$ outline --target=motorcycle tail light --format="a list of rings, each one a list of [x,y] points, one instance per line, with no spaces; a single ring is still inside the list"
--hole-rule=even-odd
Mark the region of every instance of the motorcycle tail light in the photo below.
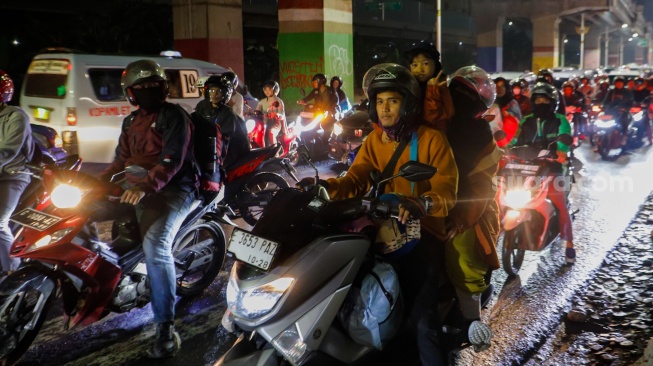
[[[358,137],[362,137],[363,133],[362,129],[356,129],[355,132],[355,136]]]
[[[72,107],[68,107],[67,110],[67,115],[66,120],[68,125],[71,126],[75,126],[77,125],[77,121],[76,108]]]

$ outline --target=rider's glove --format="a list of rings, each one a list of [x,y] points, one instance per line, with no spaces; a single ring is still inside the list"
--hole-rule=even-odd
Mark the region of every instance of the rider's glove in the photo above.
[[[315,178],[311,177],[307,177],[300,180],[300,181],[296,183],[296,187],[297,187],[305,191],[312,190],[310,189],[314,188],[315,182]],[[318,182],[319,185],[327,189],[328,189],[329,185],[329,183],[325,180],[320,179]]]

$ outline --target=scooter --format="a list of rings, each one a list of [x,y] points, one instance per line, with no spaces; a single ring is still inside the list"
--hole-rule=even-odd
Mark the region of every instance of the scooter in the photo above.
[[[286,189],[279,191],[251,232],[236,230],[230,239],[228,251],[236,260],[230,274],[227,295],[228,310],[224,314],[222,323],[226,328],[241,333],[232,347],[217,361],[216,366],[264,365],[350,365],[379,355],[377,349],[354,341],[350,333],[346,331],[338,317],[339,310],[345,305],[348,294],[355,286],[354,282],[362,273],[376,230],[370,227],[353,232],[342,229],[353,221],[364,217],[387,218],[398,215],[397,206],[376,198],[375,193],[369,197],[330,201],[325,189],[316,184],[311,190]],[[386,319],[378,319],[382,339],[388,342],[397,334],[402,317],[402,297],[385,296],[393,307]],[[429,179],[437,169],[417,162],[409,162],[400,168],[396,176],[377,182],[375,186],[397,177],[417,182]]]
[[[253,149],[233,162],[230,166],[224,167],[226,172],[224,200],[220,203],[230,208],[229,215],[231,219],[242,218],[248,225],[255,226],[263,210],[278,190],[289,187],[289,185],[281,175],[273,172],[263,171],[266,166],[277,164],[282,168],[297,182],[296,170],[292,165],[289,159],[279,157],[282,150],[282,145],[278,143],[274,145],[258,149]]]
[[[12,216],[11,220],[23,225],[11,247],[10,255],[23,260],[20,267],[0,282],[0,364],[14,364],[28,348],[39,332],[46,318],[48,310],[58,296],[62,298],[66,329],[95,322],[112,312],[125,313],[136,307],[144,307],[150,300],[150,287],[138,225],[133,210],[114,221],[113,240],[107,243],[100,241],[92,223],[93,203],[104,200],[115,201],[120,199],[121,188],[114,184],[102,182],[82,172],[46,168],[36,177],[42,180],[47,192],[34,208],[25,208]],[[221,269],[225,255],[225,234],[218,222],[227,223],[215,206],[221,197],[218,192],[208,192],[194,201],[172,244],[178,296],[187,297],[199,294],[211,284]],[[128,166],[124,172],[137,176],[144,176],[148,171],[139,166]]]
[[[330,150],[329,157],[349,166],[353,160],[350,163],[350,154],[360,146],[364,140],[374,129],[371,120],[370,122],[366,103],[362,103],[353,108],[350,113],[346,113],[340,121],[335,123],[333,131],[329,141]]]
[[[638,147],[637,139],[638,130],[633,124],[633,117],[628,110],[623,111],[615,111],[611,113],[606,113],[600,114],[594,124],[594,128],[596,136],[596,150],[600,155],[603,160],[612,160],[622,154],[626,149]],[[623,143],[623,134],[621,125],[618,120],[623,113],[624,118],[628,118],[629,123],[629,127],[627,131],[626,144]],[[638,118],[643,118],[643,112],[638,114]],[[641,137],[638,142],[641,144]]]
[[[585,136],[587,128],[587,114],[575,106],[566,106],[566,117],[568,121],[572,127],[573,135],[573,146],[578,147],[581,145],[581,141],[585,139]]]
[[[252,110],[248,105],[249,110],[246,115],[246,126],[252,148],[262,148],[266,146],[265,137],[265,115],[263,112],[256,110]],[[276,137],[276,141],[281,145],[283,149],[280,153],[279,158],[288,158],[292,165],[296,164],[299,158],[297,151],[297,148],[299,144],[299,139],[295,131],[295,122],[287,123],[286,130],[280,129]],[[279,103],[275,102],[273,106],[278,107]]]
[[[330,116],[328,112],[319,110],[314,104],[305,104],[302,110],[296,119],[295,125],[297,129],[299,137],[300,145],[305,145],[314,159],[320,159],[324,158],[328,155],[329,149],[324,136],[325,132],[322,128],[322,123],[329,118],[334,118],[334,116]]]
[[[553,184],[560,184],[549,174],[557,162],[548,148],[544,150],[530,146],[512,147],[507,153],[509,162],[503,166],[498,175],[498,201],[501,212],[501,224],[504,235],[501,257],[504,270],[510,276],[515,276],[521,268],[526,250],[535,251],[542,251],[557,240],[560,232],[557,209],[547,197],[549,186]],[[569,194],[568,184],[573,182],[573,171],[568,167],[564,182],[565,194]],[[571,136],[562,137],[565,141],[571,143]]]

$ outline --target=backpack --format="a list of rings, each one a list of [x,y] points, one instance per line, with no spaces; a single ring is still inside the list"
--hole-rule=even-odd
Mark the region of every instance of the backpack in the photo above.
[[[372,260],[368,260],[363,266],[352,286],[338,314],[339,319],[351,338],[357,343],[379,349],[396,334],[401,324],[403,316],[399,279],[392,265],[384,261],[380,257],[376,257]]]
[[[225,176],[222,169],[223,141],[220,127],[218,124],[208,120],[199,113],[195,112],[190,114],[190,118],[194,126],[194,153],[195,159],[199,166],[200,174],[200,190],[205,191],[212,191],[216,192],[220,191],[222,181]]]
[[[194,112],[190,115],[180,105],[172,105],[190,119],[192,138],[189,147],[193,153],[193,163],[200,177],[200,190],[219,192],[222,184],[222,158],[223,154],[222,137],[219,126],[203,117],[198,113]],[[129,129],[136,115],[136,110],[128,116],[123,124],[122,130],[126,133]]]

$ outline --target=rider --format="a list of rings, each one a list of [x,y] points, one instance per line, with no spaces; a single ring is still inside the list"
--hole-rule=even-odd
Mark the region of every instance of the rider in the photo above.
[[[236,74],[231,71],[227,71],[220,76],[230,82],[233,86],[233,92],[231,97],[226,105],[232,108],[233,112],[242,119],[244,119],[243,109],[244,105],[244,100],[242,95],[237,91],[239,84],[239,80]]]
[[[262,88],[266,98],[260,100],[255,110],[261,111],[264,117],[265,127],[264,144],[267,146],[274,144],[277,140],[272,130],[279,130],[281,134],[286,134],[286,120],[284,104],[282,100],[278,96],[280,89],[279,84],[273,80],[269,80],[264,83]],[[278,102],[278,106],[275,106],[275,102]]]
[[[579,136],[582,140],[584,137],[586,122],[582,114],[585,109],[584,95],[576,90],[575,85],[571,81],[567,81],[562,84],[563,97],[566,107],[572,109],[568,107],[574,107],[574,136]]]
[[[445,266],[448,276],[454,285],[463,317],[469,322],[480,319],[481,303],[481,293],[493,291],[486,275],[489,271],[500,268],[496,247],[499,233],[499,209],[496,201],[493,180],[503,153],[495,143],[489,123],[483,117],[495,100],[495,88],[492,80],[483,69],[473,66],[460,68],[452,75],[449,84],[455,111],[447,136],[454,154],[459,173],[459,180],[456,204],[447,217],[448,239],[445,249]]]
[[[586,98],[592,98],[593,94],[595,90],[593,86],[590,84],[590,80],[587,76],[583,76],[579,79],[581,84],[577,91],[581,92],[584,96]]]
[[[233,85],[226,77],[212,76],[205,83],[205,98],[209,99],[211,106],[209,113],[203,116],[209,120],[218,124],[225,142],[223,146],[226,150],[223,154],[223,165],[227,170],[233,162],[250,151],[249,139],[246,127],[244,121],[235,114],[234,110],[228,107],[227,103],[230,99],[233,92]]]
[[[438,168],[438,172],[429,180],[413,183],[400,178],[388,182],[383,193],[396,193],[403,197],[400,202],[398,220],[404,224],[410,217],[421,222],[421,238],[414,248],[403,257],[394,261],[405,298],[411,311],[411,320],[417,324],[419,352],[423,365],[438,365],[442,363],[442,356],[433,338],[437,334],[435,306],[438,284],[435,274],[436,263],[442,256],[435,253],[443,250],[443,241],[435,238],[445,238],[444,220],[455,202],[458,173],[451,149],[444,134],[422,125],[420,105],[421,92],[417,81],[405,67],[395,64],[381,64],[373,67],[364,75],[363,88],[370,101],[369,114],[372,121],[378,124],[379,128],[370,133],[364,142],[352,165],[344,177],[328,179],[319,183],[325,185],[332,199],[339,199],[364,196],[372,186],[371,172],[385,170],[398,145],[404,147],[391,174],[396,174],[400,166],[411,160],[411,153],[415,153],[419,161]]]
[[[174,261],[171,252],[174,237],[189,211],[198,186],[194,166],[192,153],[188,153],[192,135],[191,123],[187,114],[180,106],[166,102],[168,87],[165,71],[156,62],[149,60],[139,60],[128,64],[121,77],[121,86],[130,104],[140,107],[124,119],[114,160],[98,178],[108,181],[115,174],[124,171],[127,166],[138,165],[148,170],[146,177],[126,176],[125,190],[119,202],[134,206],[141,233],[147,272],[149,277],[152,308],[157,329],[154,343],[148,351],[150,358],[161,358],[174,356],[180,347],[181,340],[174,327],[176,281]],[[116,207],[111,205],[107,214],[113,218],[123,213]]]
[[[603,79],[599,82],[597,89],[597,90],[594,94],[592,101],[596,103],[602,104],[606,97],[610,87],[610,83],[609,80]]]
[[[26,164],[31,160],[33,152],[32,134],[28,115],[20,108],[6,104],[12,99],[14,91],[14,84],[9,75],[0,69],[0,211],[0,272],[16,270],[21,260],[9,256],[10,248],[14,238],[9,227],[9,219],[16,207],[22,193],[30,182],[30,174],[15,174],[12,172],[27,172]]]
[[[321,73],[313,75],[312,82],[313,90],[304,98],[298,101],[298,104],[303,105],[307,104],[309,101],[314,100],[315,106],[319,111],[328,112],[328,117],[321,121],[321,125],[324,131],[324,137],[328,142],[335,123],[335,115],[339,102],[338,95],[334,89],[327,85],[327,76]]]
[[[344,90],[342,90],[343,81],[340,76],[333,76],[330,81],[330,87],[338,94],[339,102],[339,107],[341,114],[348,110],[352,107],[350,102],[348,99]]]
[[[515,146],[534,145],[539,148],[546,149],[556,146],[557,160],[561,165],[566,163],[570,146],[560,141],[554,144],[560,135],[570,135],[571,127],[565,116],[555,112],[558,101],[558,93],[555,87],[547,83],[539,82],[532,89],[531,99],[533,106],[533,114],[525,117],[520,123],[519,130],[508,146]],[[558,210],[559,216],[560,237],[565,243],[566,248],[565,253],[566,263],[571,264],[575,263],[576,253],[573,245],[572,224],[567,204],[566,194],[554,180],[549,186],[548,197]],[[563,167],[562,166],[559,172],[552,173],[556,176],[561,176]]]
[[[646,98],[650,96],[651,92],[646,88],[646,83],[645,83],[643,78],[638,76],[635,80],[635,90],[632,90],[634,103],[640,104],[644,102]]]
[[[450,95],[446,85],[446,76],[443,72],[440,60],[440,54],[433,43],[421,39],[420,41],[413,43],[404,55],[410,67],[412,74],[418,81],[422,91],[421,104],[423,107],[423,118],[428,125],[441,131],[446,133],[450,119],[453,114],[453,109]]]
[[[553,72],[549,69],[543,68],[538,71],[536,82],[545,82],[555,87],[553,80]],[[566,106],[564,103],[564,99],[561,92],[556,87],[556,91],[558,95],[558,104],[557,108],[555,112],[564,116],[566,112]]]
[[[614,88],[609,90],[603,102],[603,109],[607,114],[614,113],[618,113],[618,120],[621,126],[622,134],[622,145],[625,145],[630,121],[629,111],[633,103],[633,93],[629,90],[625,88],[625,79],[621,76],[614,77]]]
[[[510,83],[512,87],[512,91],[514,98],[517,102],[522,116],[526,116],[532,112],[532,108],[529,97],[528,97],[522,93],[528,88],[528,84],[526,80],[522,79],[515,79]]]

